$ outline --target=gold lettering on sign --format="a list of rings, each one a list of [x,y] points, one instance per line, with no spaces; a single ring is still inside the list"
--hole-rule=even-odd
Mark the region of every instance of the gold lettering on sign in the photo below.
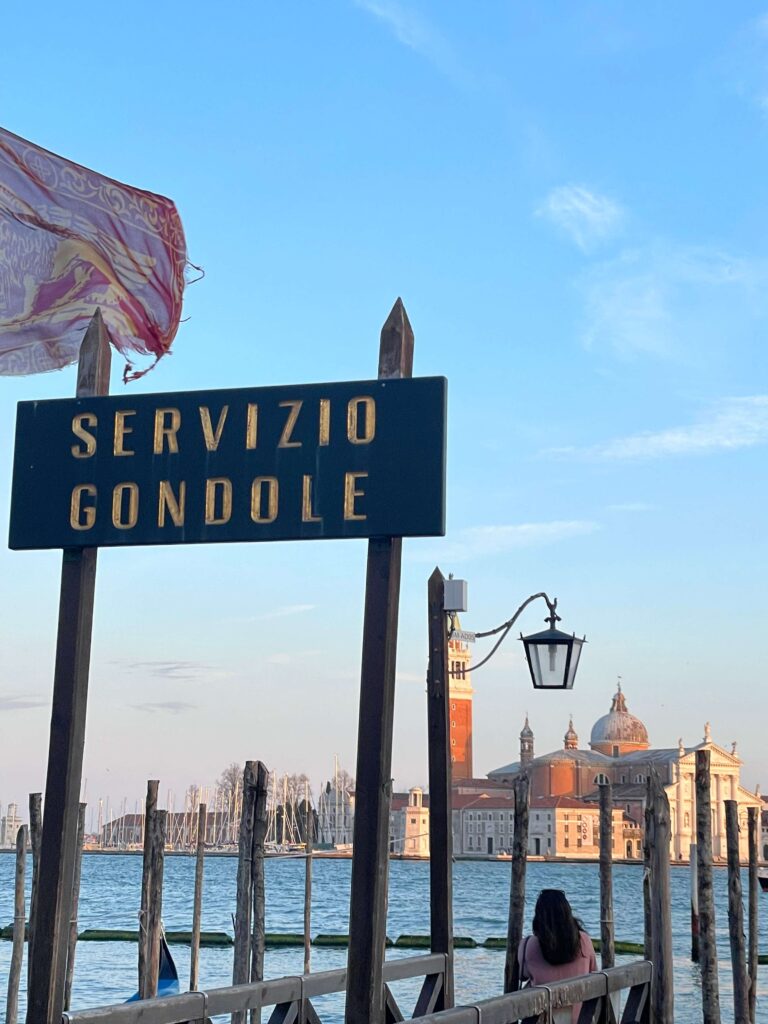
[[[181,414],[178,408],[160,408],[155,410],[154,433],[154,443],[153,448],[154,454],[162,454],[167,440],[167,452],[176,454],[179,450],[177,435],[181,422]]]
[[[320,399],[319,406],[319,421],[318,442],[319,446],[327,446],[330,442],[330,399]]]
[[[312,505],[312,485],[313,481],[311,475],[304,475],[302,487],[302,522],[322,522],[322,518],[314,513]]]
[[[221,411],[215,431],[212,426],[211,416],[208,407],[200,405],[199,410],[206,447],[208,451],[216,451],[219,445],[224,425],[228,412],[228,405],[224,405]]]
[[[115,456],[130,456],[135,454],[136,451],[125,449],[124,444],[125,435],[129,434],[133,432],[133,428],[127,425],[125,421],[127,417],[136,415],[135,410],[119,410],[115,412],[114,429],[114,441],[113,452]]]
[[[174,492],[172,482],[165,480],[161,480],[159,486],[158,515],[158,527],[164,527],[166,520],[166,511],[170,516],[173,525],[180,527],[184,525],[185,513],[186,481],[181,481],[178,486],[178,499]]]
[[[88,458],[95,454],[97,445],[96,437],[83,428],[86,423],[89,427],[96,428],[98,420],[95,414],[85,412],[75,415],[72,422],[72,431],[75,436],[85,443],[85,447],[83,448],[75,444],[71,445],[71,453],[76,458]]]
[[[278,444],[278,448],[287,448],[300,447],[303,442],[297,441],[292,441],[291,438],[299,413],[303,404],[301,400],[291,400],[278,403],[281,407],[286,408],[290,408],[290,410]]]
[[[210,478],[206,480],[205,505],[205,525],[224,525],[230,520],[232,512],[232,485],[230,479],[223,478]],[[220,488],[221,494],[221,514],[217,516],[217,492]]]
[[[93,484],[81,484],[74,487],[71,495],[70,518],[70,525],[72,529],[82,531],[90,529],[94,525],[96,514],[95,505],[82,506],[82,498],[84,494],[96,500],[97,490]]]
[[[279,483],[275,476],[264,476],[254,478],[251,489],[251,518],[253,522],[262,524],[274,522],[277,517],[278,509]],[[266,514],[264,510],[264,492],[265,486],[267,490]]]
[[[376,427],[376,411],[375,400],[370,396],[357,396],[349,400],[347,412],[347,438],[353,444],[369,444],[374,439]],[[364,431],[360,434],[360,422],[362,418]],[[361,417],[360,412],[361,406],[365,414]]]
[[[133,482],[123,482],[116,485],[113,491],[112,504],[112,523],[115,528],[125,530],[134,528],[138,518],[139,490],[137,484]],[[128,493],[128,501],[127,518],[123,518],[124,493]]]
[[[357,498],[365,496],[365,492],[356,489],[356,483],[360,479],[369,477],[367,472],[347,472],[345,475],[344,498],[344,521],[363,521],[367,519],[367,515],[362,513],[357,512],[355,503]]]
[[[248,403],[247,408],[246,439],[246,450],[255,450],[257,446],[258,426],[258,404],[254,403]]]

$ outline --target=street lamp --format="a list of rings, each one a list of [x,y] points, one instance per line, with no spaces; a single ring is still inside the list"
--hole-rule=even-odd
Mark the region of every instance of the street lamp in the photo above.
[[[579,639],[575,634],[568,634],[556,628],[556,623],[561,621],[557,611],[557,599],[551,600],[544,591],[531,596],[524,601],[511,618],[494,629],[485,632],[469,633],[454,629],[456,612],[466,610],[466,582],[449,579],[445,581],[444,609],[450,616],[449,638],[471,640],[501,634],[491,651],[485,658],[469,667],[471,671],[475,671],[487,663],[496,652],[525,608],[540,597],[548,605],[549,615],[545,620],[549,625],[548,629],[527,636],[519,635],[524,647],[534,689],[558,690],[572,689],[585,637]]]

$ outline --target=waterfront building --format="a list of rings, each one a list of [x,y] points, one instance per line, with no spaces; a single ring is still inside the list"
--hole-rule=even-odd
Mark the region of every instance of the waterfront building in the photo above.
[[[11,848],[15,847],[18,830],[23,823],[18,814],[18,805],[14,802],[9,802],[5,815],[0,818],[0,848]]]
[[[483,792],[465,792],[453,791],[452,812],[453,851],[456,856],[497,856],[511,851],[514,825],[514,797],[507,787],[492,787]]]
[[[612,783],[614,804],[622,813],[623,858],[634,859],[642,858],[642,832],[647,781],[651,770],[658,771],[670,802],[671,829],[670,854],[673,860],[688,860],[690,846],[695,840],[695,752],[699,749],[709,749],[711,757],[711,780],[713,855],[719,862],[726,859],[725,817],[724,804],[725,799],[737,800],[739,809],[741,855],[746,859],[748,852],[746,823],[748,806],[763,807],[760,796],[747,790],[740,782],[741,761],[733,743],[730,752],[712,740],[710,724],[706,723],[702,742],[686,748],[681,738],[675,748],[651,748],[646,726],[629,711],[620,684],[608,713],[596,721],[590,733],[589,749],[582,749],[572,719],[565,734],[563,749],[534,756],[534,737],[527,718],[520,736],[520,760],[491,771],[488,779],[509,785],[525,769],[531,779],[531,801],[561,797],[596,807],[599,797],[598,785],[606,780]]]
[[[329,781],[322,787],[317,806],[318,845],[329,847],[347,846],[352,844],[353,838],[354,810],[354,793],[346,784],[346,775],[342,778],[337,771],[333,781]]]
[[[406,794],[396,793],[392,796],[390,814],[389,848],[391,853],[405,857],[428,858],[430,849],[429,838],[429,800],[420,787],[414,787]]]

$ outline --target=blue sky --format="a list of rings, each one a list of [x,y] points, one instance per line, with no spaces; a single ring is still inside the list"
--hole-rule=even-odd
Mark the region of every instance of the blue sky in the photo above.
[[[185,225],[190,257],[207,276],[189,289],[173,355],[130,389],[139,392],[368,378],[375,375],[379,327],[401,294],[416,333],[415,373],[449,378],[448,533],[445,539],[405,541],[393,774],[398,785],[425,783],[426,580],[435,564],[470,581],[466,628],[487,629],[505,620],[528,594],[544,589],[559,597],[564,626],[589,636],[574,692],[534,695],[514,639],[474,678],[477,774],[514,759],[525,711],[529,711],[538,753],[560,747],[570,713],[584,745],[622,675],[630,709],[647,723],[654,746],[699,743],[707,719],[718,743],[739,742],[746,783],[768,782],[764,734],[766,507],[768,237],[768,8],[757,4],[439,3],[369,0],[205,7],[171,2],[101,10],[96,25],[41,10],[33,34],[21,10],[6,12],[6,35],[15,41],[0,67],[3,127],[103,173],[173,198]],[[335,754],[354,773],[365,546],[363,542],[104,550],[99,558],[86,767],[89,799],[135,800],[148,777],[160,777],[162,790],[212,781],[227,762],[257,756],[272,769],[328,777]],[[60,559],[56,552],[10,553],[0,553],[0,802],[19,799],[44,782]],[[0,378],[0,526],[6,531],[16,401],[73,394],[74,369],[37,378]],[[525,632],[540,627],[543,605],[520,621]],[[122,390],[119,356],[113,365],[112,390]]]

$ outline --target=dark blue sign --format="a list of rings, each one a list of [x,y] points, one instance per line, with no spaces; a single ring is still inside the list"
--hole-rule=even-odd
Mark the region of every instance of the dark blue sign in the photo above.
[[[442,536],[445,530],[446,379],[416,378],[262,388],[27,402],[18,405],[9,544],[14,549],[392,536]]]

